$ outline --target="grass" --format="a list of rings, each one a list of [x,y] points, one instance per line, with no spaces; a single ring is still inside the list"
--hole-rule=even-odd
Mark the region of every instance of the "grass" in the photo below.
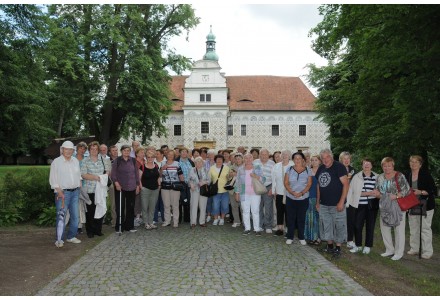
[[[440,247],[440,238],[438,234],[433,233],[433,240],[434,256],[429,260],[421,259],[420,261],[417,256],[408,256],[406,252],[409,248],[409,229],[407,221],[405,255],[400,261],[393,261],[389,258],[380,257],[380,254],[384,252],[384,246],[379,226],[379,215],[378,217],[375,228],[374,245],[369,255],[357,254],[351,254],[344,244],[343,247],[344,256],[337,260],[331,260],[329,256],[323,255],[330,261],[356,281],[375,295],[383,296],[388,295],[436,296],[440,295],[440,286],[438,283],[440,279],[440,263],[436,256]]]
[[[35,168],[42,169],[48,169],[51,167],[48,165],[28,165],[24,166],[10,165],[4,166],[6,165],[2,165],[1,167],[0,165],[0,179],[1,181],[8,172],[12,172],[25,173],[27,170]]]

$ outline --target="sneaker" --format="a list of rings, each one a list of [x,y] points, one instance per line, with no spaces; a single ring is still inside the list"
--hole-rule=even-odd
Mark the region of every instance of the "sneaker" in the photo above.
[[[301,240],[299,241],[301,245],[307,245],[306,241],[305,240]]]
[[[341,253],[342,254],[340,249],[337,249],[335,248],[332,255],[332,259],[337,259],[341,257]]]
[[[174,227],[172,228],[178,228],[178,224],[176,224],[172,226]]]
[[[396,261],[401,259],[403,257],[401,256],[395,255],[391,257],[391,260]]]
[[[274,226],[272,229],[273,231],[277,231],[278,230],[278,226]]]
[[[249,235],[250,234],[250,230],[244,230],[243,233],[243,235]]]
[[[150,227],[152,229],[157,229],[158,228],[155,224],[151,224]]]
[[[348,243],[347,241],[347,248],[351,249],[355,247],[356,246],[354,242],[353,241],[349,241]]]
[[[238,227],[242,224],[240,223],[233,223],[232,226],[234,228]]]
[[[137,227],[141,225],[142,223],[142,219],[140,218],[135,218],[134,222],[134,226]]]
[[[293,243],[293,240],[291,239],[287,239],[286,241],[286,245],[287,244],[289,245]]]
[[[391,253],[385,252],[386,253],[382,253],[381,256],[384,257],[393,256],[394,254],[395,253]]]
[[[62,240],[60,241],[56,241],[55,244],[56,247],[59,248],[63,247],[64,243]]]
[[[215,226],[219,224],[219,219],[215,219],[213,222],[214,227]]]
[[[350,250],[351,253],[361,252],[362,250],[362,248],[360,247],[355,246],[351,249]]]
[[[256,231],[255,235],[257,236],[261,236],[261,231]]]
[[[410,250],[406,253],[409,255],[418,255],[418,251]]]
[[[269,234],[273,233],[272,232],[272,229],[266,229],[266,233]]]
[[[364,247],[362,253],[365,254],[369,254],[370,252],[370,247]]]
[[[138,231],[135,229],[131,229],[133,230],[128,230],[132,233],[134,233]]]
[[[162,227],[170,226],[170,223],[164,223],[163,222]]]
[[[322,252],[330,254],[334,254],[334,253],[336,250],[336,248],[330,248],[327,246],[324,248],[318,248],[320,252],[321,250]]]
[[[218,226],[219,225],[224,225],[224,219],[220,219]]]
[[[75,237],[73,238],[65,240],[70,243],[78,244],[81,243],[81,240],[80,240]]]
[[[152,229],[150,224],[145,224],[145,229],[147,230],[151,230]]]
[[[424,259],[430,259],[432,256],[432,254],[423,254],[420,256]]]
[[[207,223],[211,221],[211,216],[207,216],[206,221]]]

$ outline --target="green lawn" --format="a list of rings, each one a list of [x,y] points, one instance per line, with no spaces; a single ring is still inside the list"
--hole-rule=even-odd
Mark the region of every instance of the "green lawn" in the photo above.
[[[34,168],[43,169],[48,169],[51,167],[48,165],[34,165],[26,166],[6,165],[8,166],[3,165],[1,166],[0,167],[0,183],[6,173],[10,172],[14,172],[23,173],[30,169]]]

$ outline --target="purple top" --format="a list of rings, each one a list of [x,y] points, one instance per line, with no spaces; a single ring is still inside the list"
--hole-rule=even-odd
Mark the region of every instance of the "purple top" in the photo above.
[[[140,185],[139,171],[137,167],[136,168],[136,163],[135,159],[130,157],[127,161],[121,157],[119,157],[113,161],[112,165],[111,178],[113,182],[119,182],[120,185],[123,191],[131,191],[135,190],[138,185]]]

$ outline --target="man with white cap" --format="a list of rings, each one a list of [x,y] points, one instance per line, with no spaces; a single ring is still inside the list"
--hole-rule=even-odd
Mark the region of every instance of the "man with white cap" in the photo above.
[[[49,182],[55,193],[55,203],[57,211],[60,211],[64,202],[64,214],[69,210],[70,218],[70,222],[69,229],[67,233],[67,242],[76,244],[81,242],[76,236],[78,228],[78,212],[79,214],[78,205],[81,181],[81,174],[78,160],[73,156],[74,148],[74,144],[70,141],[65,141],[60,148],[62,154],[54,160],[51,165],[50,170]],[[57,240],[55,244],[58,247],[62,247],[64,243],[63,240]]]

